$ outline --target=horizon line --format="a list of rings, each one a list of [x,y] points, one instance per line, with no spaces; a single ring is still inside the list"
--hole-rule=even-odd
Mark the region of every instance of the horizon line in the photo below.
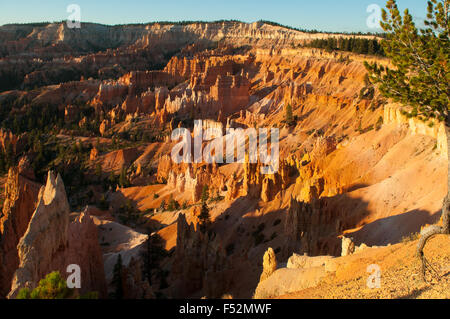
[[[248,24],[252,24],[260,22],[266,24],[300,32],[309,33],[332,34],[338,34],[351,35],[355,34],[362,35],[381,35],[386,33],[384,31],[378,32],[350,31],[344,31],[340,32],[336,31],[327,31],[315,29],[304,29],[293,27],[288,25],[284,25],[280,23],[268,20],[261,19],[256,21],[251,22],[247,22],[239,20],[233,19],[220,19],[218,20],[213,20],[209,21],[205,20],[190,20],[170,21],[164,20],[144,22],[134,22],[118,24],[110,24],[98,22],[80,21],[81,24],[93,24],[112,27],[128,26],[147,25],[159,24],[172,25],[178,25],[201,24],[216,23],[231,22]],[[0,25],[0,27],[6,26],[23,25],[44,25],[64,23],[70,20],[65,20],[54,21],[28,22],[6,23],[7,24]]]

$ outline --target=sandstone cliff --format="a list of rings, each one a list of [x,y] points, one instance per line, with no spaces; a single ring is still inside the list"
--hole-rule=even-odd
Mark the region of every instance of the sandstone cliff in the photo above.
[[[0,297],[5,297],[11,288],[11,282],[15,271],[19,265],[19,259],[17,245],[27,229],[28,224],[35,209],[35,205],[38,195],[40,185],[20,175],[17,168],[10,168],[5,187],[5,199],[2,212],[0,219]]]
[[[69,218],[70,210],[63,182],[60,176],[55,177],[54,172],[49,172],[46,185],[40,189],[37,205],[25,233],[19,242],[18,247],[19,266],[14,275],[12,287],[8,297],[13,299],[20,289],[25,287],[34,288],[41,279],[50,272],[58,270],[63,277],[67,277],[67,265],[76,264],[81,267],[81,293],[97,291],[101,297],[105,297],[105,281],[102,258],[95,225],[89,215],[83,214],[71,224]]]

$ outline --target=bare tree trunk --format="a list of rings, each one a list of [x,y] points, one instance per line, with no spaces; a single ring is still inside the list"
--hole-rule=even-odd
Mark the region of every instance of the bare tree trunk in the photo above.
[[[436,235],[443,234],[450,234],[450,126],[447,120],[445,127],[447,142],[448,163],[447,186],[447,194],[443,202],[442,213],[442,217],[443,225],[441,226],[434,225],[426,228],[421,232],[421,236],[417,246],[417,256],[421,259],[422,265],[422,276],[425,280],[426,262],[423,251],[426,244],[429,239]]]

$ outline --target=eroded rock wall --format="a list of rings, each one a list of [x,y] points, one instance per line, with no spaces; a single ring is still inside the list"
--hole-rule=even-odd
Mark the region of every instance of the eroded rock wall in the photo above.
[[[0,297],[5,297],[8,293],[11,287],[11,282],[15,271],[19,265],[19,259],[17,245],[20,239],[28,228],[28,224],[34,211],[40,185],[19,174],[18,168],[11,168],[8,173],[7,181],[5,185],[5,199],[0,220]]]
[[[58,270],[64,278],[68,276],[67,267],[72,264],[78,264],[81,269],[81,293],[97,291],[101,297],[105,297],[105,280],[102,257],[98,239],[97,230],[92,220],[88,214],[83,214],[71,223],[69,218],[70,210],[63,182],[60,176],[49,171],[46,185],[41,188],[39,192],[37,204],[25,233],[17,245],[19,261],[19,265],[14,275],[11,290],[8,297],[13,299],[22,287],[33,288],[50,272]]]

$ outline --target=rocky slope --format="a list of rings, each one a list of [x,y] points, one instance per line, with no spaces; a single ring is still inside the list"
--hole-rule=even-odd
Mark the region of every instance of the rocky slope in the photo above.
[[[416,240],[405,243],[379,248],[367,248],[360,252],[351,256],[329,259],[323,266],[296,268],[276,271],[289,271],[287,275],[278,274],[286,284],[294,273],[303,280],[303,285],[294,282],[283,286],[280,281],[276,281],[276,277],[271,278],[272,282],[257,288],[259,296],[269,297],[301,299],[391,299],[434,299],[449,298],[450,284],[448,276],[449,270],[449,255],[445,253],[450,240],[444,236],[439,236],[431,240],[426,250],[427,258],[432,264],[437,273],[427,273],[428,283],[424,283],[420,278],[420,265],[415,255]],[[372,282],[370,277],[374,272],[367,267],[374,264],[378,265],[380,272],[380,287],[374,287],[366,283]]]

